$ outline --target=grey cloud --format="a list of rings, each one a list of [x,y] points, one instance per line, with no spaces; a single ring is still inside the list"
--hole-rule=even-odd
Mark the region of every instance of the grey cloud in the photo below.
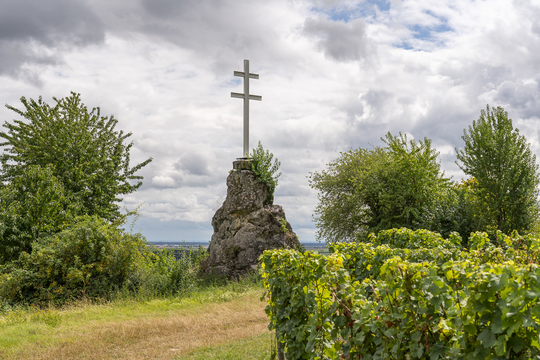
[[[362,19],[356,19],[346,23],[341,21],[334,21],[322,18],[314,19],[309,17],[304,24],[303,31],[306,36],[318,38],[318,47],[325,55],[338,61],[355,61],[360,60],[366,57],[367,53],[366,22]]]
[[[38,74],[22,67],[25,64],[29,63],[41,65],[54,65],[58,64],[60,60],[57,56],[41,53],[35,50],[28,44],[12,41],[4,41],[0,40],[0,75],[8,75],[15,78],[19,78],[33,84],[41,84]]]
[[[47,65],[61,63],[62,59],[57,51],[74,46],[78,47],[104,42],[104,32],[103,25],[99,19],[88,7],[84,2],[73,0],[53,0],[43,1],[21,0],[0,0],[0,59],[0,75],[3,74],[15,77],[22,77],[34,83],[39,83],[39,76],[23,68],[25,64]]]
[[[540,90],[537,82],[524,83],[519,81],[514,82],[510,81],[505,81],[498,87],[497,92],[496,100],[499,104],[490,104],[494,106],[500,105],[504,107],[508,105],[516,111],[518,112],[520,117],[525,118],[538,117],[540,114]],[[514,115],[509,114],[511,118]]]
[[[206,188],[224,183],[226,178],[228,174],[226,172],[213,176],[207,176],[203,177],[197,176],[185,176],[180,184],[180,187]]]
[[[196,175],[210,175],[208,164],[208,160],[200,154],[190,154],[182,156],[174,165],[175,170],[181,170],[186,173]]]
[[[263,62],[271,62],[276,59],[281,58],[286,50],[280,45],[278,31],[270,21],[264,15],[265,8],[259,3],[246,0],[239,0],[234,2],[218,0],[185,0],[181,1],[171,0],[143,0],[142,5],[141,22],[134,26],[138,32],[170,42],[176,45],[196,52],[199,59],[203,59],[208,62],[215,72],[222,74],[231,70],[239,65],[238,59],[249,58],[260,66],[264,66]]]
[[[139,191],[143,191],[154,188],[158,189],[169,188],[207,188],[223,183],[226,176],[209,176],[185,175],[173,174],[169,176],[155,176],[146,178],[139,190]]]
[[[343,1],[341,0],[314,0],[313,3],[314,6],[319,7],[333,7],[339,5]]]
[[[471,93],[477,93],[489,87],[497,86],[509,78],[513,77],[513,69],[508,65],[504,65],[496,66],[484,63],[476,62],[466,62],[458,64],[451,63],[443,65],[439,71],[440,75],[450,77],[454,85],[465,85],[470,88]]]
[[[359,98],[356,94],[351,94],[350,96],[346,97],[346,99],[340,104],[338,106],[340,110],[346,113],[349,122],[353,122],[356,120],[357,116],[361,116],[364,112],[364,106]]]
[[[43,1],[21,0],[12,1],[4,0],[0,2],[2,9],[0,15],[0,40],[7,41],[27,40],[31,39],[39,42],[47,46],[54,46],[63,42],[82,46],[93,43],[101,42],[104,36],[101,22],[97,17],[83,2],[74,0],[53,0]]]
[[[283,183],[279,182],[276,191],[276,196],[294,196],[292,197],[301,196],[308,196],[312,194],[308,186],[302,186],[296,183],[289,182]]]
[[[166,18],[175,17],[179,15],[184,17],[189,16],[196,15],[200,16],[201,12],[199,10],[204,10],[207,12],[215,12],[217,7],[221,7],[223,0],[184,0],[180,1],[176,0],[143,0],[142,3],[145,10],[154,15],[159,17]]]
[[[361,96],[361,100],[365,101],[369,106],[378,109],[382,109],[387,101],[389,101],[392,96],[390,92],[383,90],[369,90],[367,93]]]

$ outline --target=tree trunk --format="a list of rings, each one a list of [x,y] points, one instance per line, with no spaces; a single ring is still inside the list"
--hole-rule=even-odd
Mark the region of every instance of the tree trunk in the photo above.
[[[277,350],[278,360],[286,360],[284,352],[283,344],[277,339],[277,331],[276,334],[276,338]]]

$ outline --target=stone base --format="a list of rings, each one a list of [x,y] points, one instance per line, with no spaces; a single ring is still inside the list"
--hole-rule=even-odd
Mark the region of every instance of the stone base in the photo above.
[[[251,170],[251,166],[252,160],[251,160],[244,158],[240,158],[233,162],[233,169],[236,170]]]
[[[213,272],[232,278],[242,277],[246,274],[256,270],[259,264],[258,258],[265,250],[282,248],[293,249],[301,247],[299,241],[290,224],[286,219],[284,210],[281,206],[268,203],[268,189],[265,184],[261,183],[252,171],[236,171],[232,170],[227,179],[227,196],[222,206],[217,210],[212,219],[212,226],[214,230],[208,249],[209,255],[201,265],[201,270],[204,274]]]

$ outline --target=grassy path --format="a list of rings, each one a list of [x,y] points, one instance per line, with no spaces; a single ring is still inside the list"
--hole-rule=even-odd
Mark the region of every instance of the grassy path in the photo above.
[[[271,359],[271,338],[276,335],[272,332],[265,332],[265,333],[240,340],[210,347],[196,349],[188,355],[179,357],[175,360],[206,360],[210,359],[223,360],[236,360],[240,359],[245,360],[267,360]]]
[[[263,290],[250,288],[239,291],[222,289],[197,293],[185,299],[156,299],[149,301],[118,301],[110,304],[100,305],[79,304],[63,310],[42,311],[34,314],[10,315],[21,319],[5,319],[0,324],[0,359],[212,359],[268,359],[270,352],[270,333],[267,329],[268,320],[264,312],[264,303],[259,300]]]

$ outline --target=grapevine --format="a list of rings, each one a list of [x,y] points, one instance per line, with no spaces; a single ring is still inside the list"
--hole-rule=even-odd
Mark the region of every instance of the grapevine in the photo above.
[[[540,355],[539,333],[540,329],[540,294],[539,239],[531,235],[524,236],[514,233],[510,236],[498,234],[494,245],[484,233],[474,233],[470,240],[471,249],[459,248],[459,238],[442,239],[438,234],[423,230],[394,229],[369,238],[371,243],[344,243],[331,245],[331,256],[308,252],[303,253],[292,250],[268,250],[261,256],[263,276],[265,280],[267,305],[266,310],[270,320],[270,329],[277,329],[278,339],[284,346],[287,359],[503,359],[529,359]]]

